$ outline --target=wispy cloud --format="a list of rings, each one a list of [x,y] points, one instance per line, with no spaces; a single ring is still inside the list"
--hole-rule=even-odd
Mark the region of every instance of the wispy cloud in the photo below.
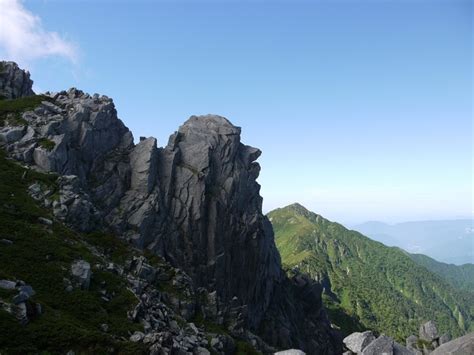
[[[44,28],[40,18],[29,11],[24,7],[20,0],[0,0],[0,51],[8,60],[12,60],[24,64],[30,63],[36,59],[52,56],[58,56],[66,58],[76,64],[78,57],[78,53],[77,46],[64,38],[56,32],[49,31]]]

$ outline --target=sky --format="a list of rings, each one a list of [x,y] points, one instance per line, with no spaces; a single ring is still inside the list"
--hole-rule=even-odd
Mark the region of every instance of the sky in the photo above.
[[[372,220],[395,222],[414,220],[473,218],[473,130],[472,3],[464,0],[372,1],[148,1],[0,0],[0,58],[16,61],[31,72],[36,92],[61,90],[76,87],[90,93],[101,93],[113,98],[120,117],[136,136],[156,136],[160,145],[166,145],[168,138],[190,115],[212,113],[224,116],[242,129],[242,142],[262,149],[260,182],[265,212],[297,201],[329,219],[349,224]]]

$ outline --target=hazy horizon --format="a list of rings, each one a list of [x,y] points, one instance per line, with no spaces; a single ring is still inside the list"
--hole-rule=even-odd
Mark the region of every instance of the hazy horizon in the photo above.
[[[75,86],[87,92],[106,94],[114,99],[119,116],[136,136],[156,136],[160,146],[166,145],[169,136],[192,114],[220,114],[242,129],[242,142],[262,149],[260,182],[265,212],[297,201],[328,219],[349,225],[374,220],[392,223],[412,220],[473,219],[472,161],[473,157],[472,96],[472,3],[464,0],[407,1],[273,2],[249,1],[210,2],[162,1],[112,2],[106,1],[73,1],[69,2],[0,0],[0,58],[15,61],[30,70],[37,91],[56,91]]]

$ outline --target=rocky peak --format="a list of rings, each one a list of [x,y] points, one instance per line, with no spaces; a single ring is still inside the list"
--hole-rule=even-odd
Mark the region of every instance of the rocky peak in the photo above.
[[[32,88],[33,82],[30,78],[29,72],[20,69],[16,63],[9,61],[0,61],[0,98],[9,99],[13,99],[28,96],[34,95]]]
[[[193,115],[179,128],[179,132],[184,134],[187,132],[191,132],[198,133],[204,135],[211,135],[215,134],[222,135],[240,135],[241,131],[241,128],[235,126],[228,120],[224,117],[217,115],[207,114],[209,115],[197,116]]]
[[[262,199],[259,195],[260,187],[256,181],[260,166],[253,161],[258,157],[259,150],[240,144],[240,128],[234,126],[226,119],[219,116],[207,115],[192,117],[182,125],[161,154],[162,171],[173,171],[170,175],[159,176],[163,196],[164,210],[172,215],[167,217],[172,223],[163,224],[163,229],[152,243],[152,248],[165,255],[186,270],[193,278],[198,285],[218,290],[218,296],[224,303],[236,297],[241,303],[248,304],[253,315],[252,321],[259,322],[269,302],[273,289],[274,282],[282,277],[279,258],[273,240],[273,235],[269,223],[261,212]]]
[[[190,276],[199,297],[199,306],[204,316],[226,326],[235,334],[244,334],[246,329],[256,332],[273,346],[302,348],[312,353],[333,354],[338,352],[339,344],[331,329],[321,303],[321,287],[312,280],[300,277],[289,279],[282,270],[279,253],[276,248],[271,224],[262,212],[262,198],[259,194],[260,186],[256,181],[261,167],[255,160],[262,154],[259,149],[242,144],[240,140],[241,129],[223,117],[215,115],[192,116],[170,138],[167,147],[157,148],[156,138],[143,138],[134,146],[132,134],[118,118],[113,101],[105,96],[89,95],[75,88],[52,94],[35,109],[21,114],[26,126],[21,127],[5,126],[0,131],[0,136],[11,137],[0,141],[12,157],[36,168],[68,176],[60,179],[60,199],[52,204],[55,217],[82,231],[107,227],[136,246],[159,255]],[[45,196],[35,188],[37,199],[42,201]]]

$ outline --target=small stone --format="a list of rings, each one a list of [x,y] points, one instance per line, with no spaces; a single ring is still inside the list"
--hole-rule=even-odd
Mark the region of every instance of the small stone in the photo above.
[[[178,324],[175,320],[171,320],[169,323],[171,330],[175,331],[179,331],[179,329],[180,329]]]
[[[290,349],[288,350],[280,351],[273,354],[278,355],[305,355],[306,353],[300,350],[296,349]]]
[[[28,322],[27,311],[27,307],[25,303],[24,302],[19,304],[16,307],[15,317],[19,320],[20,320],[22,324],[26,324]]]
[[[194,323],[188,323],[187,328],[190,332],[191,333],[195,335],[198,335],[199,334],[199,330]]]
[[[109,328],[108,324],[104,323],[100,325],[100,329],[104,332],[108,332]]]
[[[130,341],[135,342],[140,342],[142,339],[143,341],[144,335],[145,337],[144,333],[137,331],[130,337]]]
[[[13,303],[17,305],[18,305],[27,301],[29,298],[28,294],[23,292],[20,292],[19,294],[13,297]]]
[[[82,289],[88,289],[90,284],[91,272],[91,267],[89,263],[83,260],[79,260],[74,262],[71,266],[71,271],[72,275],[76,280],[79,284]]]
[[[16,282],[11,281],[7,280],[0,280],[0,288],[2,289],[11,290],[15,289],[16,285]]]
[[[27,297],[31,297],[36,294],[36,293],[30,285],[23,285],[25,286],[20,286],[19,290],[21,291],[19,292],[23,292],[29,296]]]
[[[39,217],[38,220],[40,223],[48,226],[52,226],[53,222],[52,220],[42,217]]]
[[[14,242],[8,239],[0,239],[0,243],[4,245],[12,245],[13,243]]]

